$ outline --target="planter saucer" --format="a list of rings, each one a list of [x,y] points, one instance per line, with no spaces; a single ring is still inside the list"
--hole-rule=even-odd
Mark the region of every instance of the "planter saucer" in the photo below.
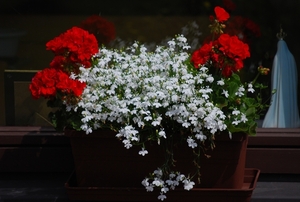
[[[239,202],[250,202],[253,190],[255,189],[256,185],[260,172],[260,170],[252,168],[246,168],[245,173],[243,187],[240,189],[223,189],[197,188],[187,191],[182,189],[178,189],[168,192],[166,201],[199,201],[220,202],[218,201],[227,202],[225,201],[232,202],[232,201]],[[129,187],[78,187],[76,184],[76,180],[75,173],[73,173],[65,184],[65,187],[70,200],[73,201],[155,201],[155,202],[159,201],[157,198],[159,192],[147,192],[141,185],[141,188]]]

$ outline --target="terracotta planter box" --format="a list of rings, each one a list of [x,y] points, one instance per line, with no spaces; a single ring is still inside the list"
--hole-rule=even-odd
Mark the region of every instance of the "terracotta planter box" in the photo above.
[[[243,185],[241,189],[227,189],[205,188],[195,188],[189,191],[178,189],[168,192],[166,201],[176,201],[180,202],[185,201],[225,202],[250,202],[253,191],[255,189],[256,185],[260,172],[258,169],[253,169],[249,168],[245,169],[245,173],[243,181]],[[157,198],[159,192],[146,192],[145,188],[125,187],[78,187],[76,183],[76,177],[74,172],[65,185],[66,190],[70,200],[73,201],[151,201],[155,202],[159,201]]]
[[[145,157],[138,155],[139,148],[135,147],[128,149],[124,148],[123,143],[115,138],[115,134],[110,131],[97,131],[102,134],[91,134],[87,135],[83,132],[70,131],[64,133],[70,138],[75,166],[77,186],[82,187],[141,187],[141,182],[147,175],[155,170],[158,166],[162,165],[164,158],[161,148],[154,144],[147,147],[149,153]],[[216,147],[211,153],[211,158],[202,157],[201,161],[201,184],[196,187],[202,188],[220,188],[241,189],[243,185],[246,152],[248,136],[245,134],[235,134],[231,140],[227,135],[222,135],[217,138],[216,142]],[[174,169],[186,174],[192,173],[196,171],[193,162],[194,157],[192,150],[185,144],[174,150],[174,157],[177,161]]]

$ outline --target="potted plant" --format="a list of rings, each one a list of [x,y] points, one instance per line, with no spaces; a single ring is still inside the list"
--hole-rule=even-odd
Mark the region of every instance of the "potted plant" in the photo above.
[[[186,37],[179,35],[169,41],[167,46],[158,46],[152,53],[142,44],[135,42],[130,46],[120,50],[109,49],[102,45],[99,50],[95,36],[80,28],[74,27],[47,43],[47,49],[54,52],[55,56],[49,67],[37,73],[30,84],[30,89],[34,98],[44,97],[49,99],[48,106],[57,108],[56,112],[49,114],[56,129],[65,131],[75,145],[72,152],[81,156],[75,158],[77,181],[81,186],[99,186],[134,187],[142,184],[148,192],[158,189],[158,199],[165,200],[167,192],[182,184],[184,189],[190,190],[197,186],[221,188],[242,188],[247,140],[247,135],[255,135],[256,121],[264,106],[261,102],[260,90],[265,87],[255,82],[257,78],[250,82],[243,82],[237,73],[243,68],[243,61],[250,56],[248,45],[240,41],[238,37],[223,33],[224,23],[230,16],[222,7],[215,7],[216,18],[212,18],[211,30],[214,37],[191,55]],[[225,154],[221,149],[224,142],[229,142],[229,154]],[[124,158],[137,156],[137,162]],[[258,75],[267,72],[265,68],[260,68]],[[85,148],[76,150],[82,142]],[[215,163],[226,161],[224,166]],[[84,162],[76,164],[76,160],[84,160]],[[92,150],[92,145],[96,147],[97,151]],[[213,175],[209,175],[209,171],[214,171]],[[97,164],[90,164],[95,159]],[[83,172],[83,167],[88,172]],[[97,171],[90,169],[95,167]],[[135,181],[136,177],[141,180]],[[98,143],[94,138],[98,138]]]

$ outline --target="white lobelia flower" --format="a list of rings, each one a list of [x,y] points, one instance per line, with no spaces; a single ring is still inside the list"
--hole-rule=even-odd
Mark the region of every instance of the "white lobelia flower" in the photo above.
[[[186,179],[182,182],[184,183],[184,188],[185,190],[189,190],[192,189],[195,184],[194,182],[189,180],[190,179]]]
[[[249,82],[248,87],[248,92],[254,93],[255,91],[251,82],[250,84]]]
[[[169,188],[167,187],[162,187],[161,190],[162,193],[167,193],[169,190]]]
[[[232,111],[233,116],[234,115],[239,115],[241,112],[239,110],[235,109]]]
[[[142,184],[146,189],[147,192],[152,192],[154,190],[154,186],[153,185],[149,183],[149,178],[145,178],[142,182]]]
[[[162,201],[166,199],[167,198],[166,195],[162,194],[164,193],[159,193],[161,194],[158,196],[158,199]]]
[[[197,142],[196,144],[195,140],[190,137],[188,137],[187,142],[189,147],[194,148],[198,147],[197,146]]]
[[[246,123],[248,120],[245,114],[242,114],[241,117],[241,122]]]
[[[141,148],[143,149],[139,151],[139,155],[146,156],[144,155],[148,154],[148,151],[143,148]]]
[[[223,94],[227,99],[229,96],[229,95],[228,91],[227,91],[223,89],[222,95]]]
[[[223,78],[221,79],[218,81],[217,80],[217,85],[223,86],[224,85],[225,85],[224,79]]]
[[[155,178],[153,182],[151,183],[157,187],[159,187],[163,186],[164,182],[165,181],[163,181],[159,178]]]
[[[196,138],[202,142],[203,141],[207,139],[207,137],[203,134],[202,130],[201,132],[195,135]]]
[[[206,78],[206,81],[210,83],[212,83],[214,81],[214,77],[210,76]]]
[[[236,117],[235,120],[231,123],[234,125],[238,125],[241,121],[239,119],[238,121]]]
[[[242,86],[240,86],[238,90],[235,94],[236,95],[240,97],[242,97],[244,94],[245,88]]]
[[[158,134],[159,136],[165,138],[166,140],[166,134],[164,130],[160,130]]]
[[[159,167],[158,169],[154,171],[154,173],[157,177],[161,177],[162,175],[163,174],[161,169]]]

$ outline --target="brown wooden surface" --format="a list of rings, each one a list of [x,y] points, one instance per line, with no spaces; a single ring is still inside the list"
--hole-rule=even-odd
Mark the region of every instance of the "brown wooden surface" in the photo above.
[[[74,168],[69,139],[61,133],[57,132],[51,127],[23,127],[5,126],[0,128],[0,172],[58,172],[62,171],[71,172]],[[257,135],[249,138],[247,153],[246,167],[251,168],[257,168],[261,170],[261,173],[278,173],[283,174],[287,173],[296,174],[300,174],[300,129],[266,128],[258,128]]]
[[[262,173],[283,173],[296,174],[300,174],[300,149],[296,148],[248,148],[247,153],[247,160],[246,167],[255,167],[260,169]]]
[[[272,147],[277,146],[300,147],[300,128],[258,128],[257,130],[257,134],[258,135],[249,137],[248,147],[255,147],[259,146]]]
[[[249,138],[247,154],[246,167],[252,167],[259,168],[262,173],[267,173],[300,174],[300,128],[258,128],[257,135]]]
[[[27,145],[34,146],[32,145],[39,146],[55,146],[59,145],[64,146],[69,146],[69,139],[62,134],[64,133],[57,132],[51,127],[26,127],[10,126],[6,126],[4,127],[0,127],[0,145],[3,146],[7,146],[11,145],[18,146],[29,146]]]
[[[74,168],[72,154],[70,146],[69,139],[61,133],[56,132],[53,128],[37,127],[0,127],[0,172],[71,172]]]

